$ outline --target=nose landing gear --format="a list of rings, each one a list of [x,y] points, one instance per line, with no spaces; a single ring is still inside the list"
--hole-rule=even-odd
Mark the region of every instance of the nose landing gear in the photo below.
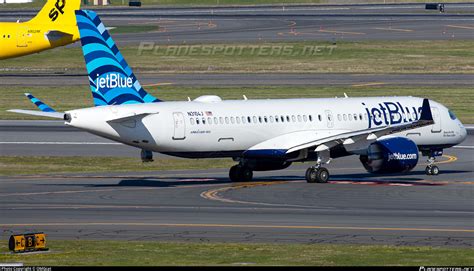
[[[443,150],[441,149],[434,149],[436,150],[431,150],[421,153],[425,155],[423,156],[428,156],[428,161],[427,159],[428,164],[425,170],[426,175],[438,175],[440,171],[438,167],[435,164],[434,166],[435,162],[437,156],[442,156],[443,152]]]
[[[435,157],[429,157],[428,160],[428,164],[425,170],[427,176],[428,175],[438,175],[439,173],[439,169],[435,164],[434,166],[435,161]]]

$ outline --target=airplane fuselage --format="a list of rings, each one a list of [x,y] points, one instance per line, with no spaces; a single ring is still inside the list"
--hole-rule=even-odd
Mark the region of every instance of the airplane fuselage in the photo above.
[[[60,30],[77,34],[63,35],[59,33],[54,33],[55,29],[50,25],[33,24],[26,22],[24,23],[0,23],[0,49],[0,59],[11,58],[40,52],[49,49],[69,44],[79,40],[79,36],[76,30],[77,26],[62,26]]]
[[[149,104],[139,104],[112,106],[103,106],[69,111],[71,118],[69,125],[86,130],[92,133],[142,149],[184,157],[196,158],[213,157],[237,157],[244,151],[257,144],[285,134],[297,133],[303,131],[325,135],[336,134],[416,121],[420,115],[422,99],[414,97],[381,97],[359,98],[253,100],[239,100],[221,101],[218,97],[208,96],[189,102],[168,102]],[[463,126],[446,107],[430,100],[435,125],[410,130],[394,135],[410,138],[421,148],[446,148],[460,143],[466,136],[466,131]],[[355,154],[365,151],[367,146],[362,146],[349,152]],[[137,115],[135,119],[127,118],[121,122],[120,118]]]

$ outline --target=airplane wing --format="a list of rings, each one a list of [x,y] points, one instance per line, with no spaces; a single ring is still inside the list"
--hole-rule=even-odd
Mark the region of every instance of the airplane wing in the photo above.
[[[261,157],[284,158],[293,153],[301,150],[313,148],[316,152],[328,150],[338,145],[343,144],[347,151],[355,151],[364,149],[378,138],[382,136],[388,135],[433,124],[434,123],[428,99],[424,99],[419,120],[405,124],[391,125],[376,128],[353,131],[343,130],[301,131],[287,134],[276,137],[253,146],[244,152],[244,157]]]

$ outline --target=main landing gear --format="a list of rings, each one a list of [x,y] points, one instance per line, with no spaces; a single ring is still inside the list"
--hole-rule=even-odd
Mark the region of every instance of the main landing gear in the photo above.
[[[307,169],[305,176],[307,182],[310,183],[327,183],[329,179],[330,175],[328,169],[325,168],[320,165],[327,164],[329,164],[331,160],[330,156],[329,149],[322,151],[318,152],[318,158],[315,166],[313,166]]]
[[[329,179],[329,172],[326,168],[322,167],[316,167],[311,167],[307,169],[306,174],[305,176],[308,183],[327,183]]]
[[[253,176],[253,170],[248,167],[244,165],[236,165],[232,166],[229,172],[229,177],[232,182],[248,182],[252,180]]]
[[[435,164],[434,166],[435,161],[435,157],[434,156],[430,156],[428,159],[428,164],[425,170],[427,176],[428,175],[438,175],[439,173],[439,169]]]

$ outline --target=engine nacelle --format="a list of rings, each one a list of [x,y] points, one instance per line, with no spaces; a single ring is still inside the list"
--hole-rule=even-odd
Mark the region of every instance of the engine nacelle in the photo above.
[[[248,160],[247,161],[246,165],[250,167],[253,171],[263,171],[280,170],[284,169],[290,166],[293,163],[286,161],[273,160],[261,159],[257,159],[253,160]]]
[[[419,152],[416,144],[412,140],[401,137],[396,137],[378,141],[371,144],[368,148],[367,155],[361,155],[360,160],[367,171],[373,173],[408,172],[416,166],[419,158]]]

